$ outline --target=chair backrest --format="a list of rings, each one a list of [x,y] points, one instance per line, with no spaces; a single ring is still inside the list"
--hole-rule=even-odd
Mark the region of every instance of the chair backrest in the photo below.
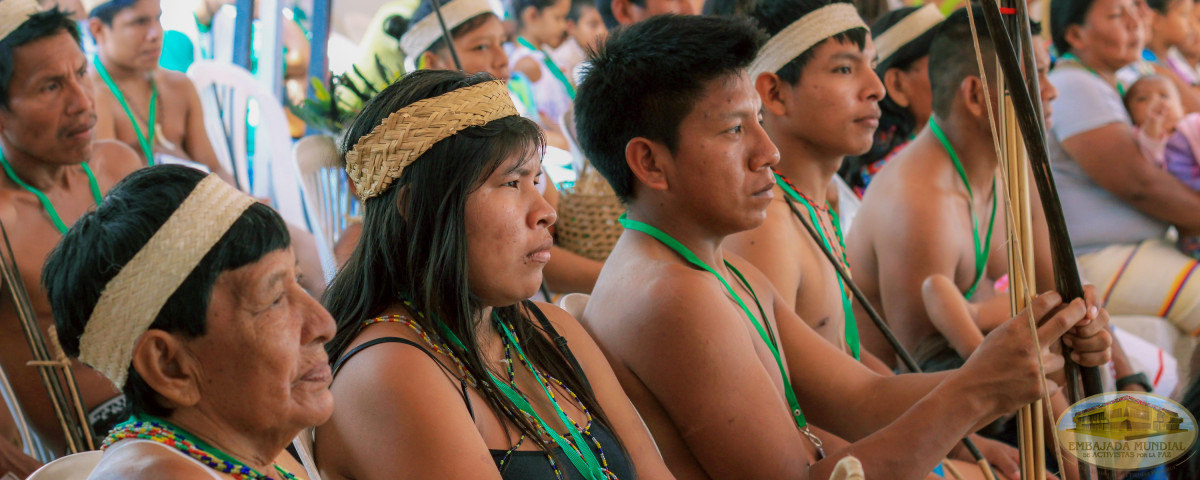
[[[248,71],[235,65],[206,60],[196,62],[188,69],[188,75],[198,89],[203,105],[206,130],[222,165],[234,175],[239,188],[257,197],[268,197],[286,222],[307,228],[302,205],[298,179],[292,164],[286,156],[291,153],[291,139],[285,114],[279,99],[262,87]],[[248,149],[253,140],[253,150]]]
[[[350,217],[361,213],[361,205],[351,192],[349,180],[344,171],[334,138],[328,135],[319,134],[305,137],[296,143],[293,153],[293,160],[301,181],[300,185],[303,192],[304,204],[308,218],[313,221],[313,230],[317,237],[319,246],[323,243],[322,255],[328,255],[329,264],[325,265],[327,277],[331,278],[335,264],[332,251],[342,233],[350,223]]]
[[[569,313],[573,318],[580,319],[584,311],[591,296],[583,293],[570,293],[559,299],[558,306]]]
[[[322,480],[317,467],[315,461],[313,446],[314,433],[313,428],[305,428],[293,441],[293,445],[300,457],[302,463],[311,480]]]
[[[99,463],[103,455],[102,451],[87,451],[62,457],[43,466],[30,475],[26,480],[85,480]]]

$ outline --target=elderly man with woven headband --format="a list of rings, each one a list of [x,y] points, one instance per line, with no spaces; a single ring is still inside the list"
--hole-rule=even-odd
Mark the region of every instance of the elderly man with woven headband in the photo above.
[[[62,10],[41,11],[36,0],[0,0],[0,219],[6,228],[16,263],[25,283],[18,289],[27,292],[33,312],[43,332],[54,322],[50,307],[37,282],[45,259],[55,242],[79,216],[99,203],[101,196],[119,180],[140,166],[135,153],[117,142],[94,142],[93,127],[96,121],[91,85],[84,76],[88,69],[76,23]],[[6,284],[0,305],[0,361],[37,434],[51,451],[64,452],[64,438],[37,370],[26,365],[33,358],[22,331],[18,310],[7,293],[10,286]],[[73,368],[91,424],[100,436],[119,418],[124,400],[116,389],[97,373],[76,363]]]
[[[549,480],[560,478],[672,478],[601,352],[575,319],[554,305],[527,301],[539,288],[552,244],[549,229],[557,215],[537,190],[544,141],[535,123],[516,114],[504,84],[484,74],[423,70],[405,76],[372,99],[348,129],[343,144],[348,173],[364,203],[363,239],[326,294],[328,308],[338,322],[338,332],[328,348],[335,361],[332,391],[340,407],[329,421],[315,430],[316,461],[327,479],[482,478]]]
[[[323,345],[335,332],[330,315],[299,286],[297,266],[286,227],[277,213],[214,176],[181,166],[168,165],[148,168],[132,174],[116,186],[98,209],[83,216],[50,255],[42,280],[54,311],[60,340],[65,353],[97,369],[127,394],[133,416],[109,432],[104,442],[105,454],[90,478],[150,479],[173,478],[228,478],[219,474],[238,473],[233,478],[291,478],[304,472],[284,449],[301,430],[324,422],[332,412],[331,377]]]
[[[625,230],[607,262],[582,318],[609,357],[676,475],[716,478],[827,478],[834,465],[852,451],[871,478],[923,479],[963,436],[1001,414],[1006,414],[1042,395],[1043,384],[1025,316],[995,330],[969,364],[953,374],[881,376],[818,335],[792,308],[794,292],[779,293],[755,265],[725,251],[726,236],[761,226],[779,190],[771,168],[780,162],[778,150],[759,123],[762,101],[745,69],[754,59],[762,40],[757,30],[737,19],[663,16],[617,31],[591,59],[592,68],[579,87],[576,106],[580,140],[587,155],[628,205]],[[1032,314],[1047,321],[1037,336],[1047,343],[1086,318],[1083,301],[1064,306],[1058,295],[1037,298]],[[866,67],[850,58],[828,66],[830,71],[853,76]],[[810,421],[854,443],[823,442]],[[781,68],[775,56],[757,81]],[[823,26],[842,16],[814,23],[835,34],[848,28]],[[802,90],[810,79],[805,69],[798,85],[779,88]],[[1081,341],[1087,351],[1108,348]],[[1098,329],[1104,322],[1088,321]]]

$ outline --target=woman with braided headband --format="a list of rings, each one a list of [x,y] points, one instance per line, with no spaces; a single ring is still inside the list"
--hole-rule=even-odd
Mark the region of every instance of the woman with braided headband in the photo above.
[[[301,479],[304,470],[283,450],[302,429],[325,422],[332,410],[331,375],[323,345],[334,333],[333,320],[301,287],[287,229],[277,213],[215,177],[186,167],[165,165],[139,170],[118,183],[96,210],[86,214],[71,228],[48,259],[42,279],[55,315],[58,336],[64,351],[105,375],[126,394],[134,417],[109,432],[102,460],[89,479]]]
[[[371,100],[346,133],[343,148],[348,172],[365,207],[362,239],[326,294],[325,302],[338,323],[338,332],[328,348],[336,380],[331,389],[340,406],[332,419],[315,431],[316,462],[324,479],[469,478],[557,479],[671,478],[648,434],[598,347],[571,315],[553,306],[523,301],[537,291],[552,242],[548,229],[556,220],[555,212],[537,191],[543,140],[535,123],[517,115],[504,84],[487,75],[445,71],[419,71],[406,76]]]

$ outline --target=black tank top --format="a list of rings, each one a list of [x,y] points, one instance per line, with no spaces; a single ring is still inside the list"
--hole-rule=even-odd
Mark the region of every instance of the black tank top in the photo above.
[[[515,451],[488,449],[504,480],[557,480],[557,476],[547,457],[546,453],[540,450]],[[602,452],[610,471],[622,480],[636,480],[636,473],[627,452],[622,449],[611,430],[599,422],[593,422],[591,429],[592,436],[604,447]],[[399,343],[411,346],[422,351],[454,378],[454,371],[423,346],[408,339],[397,337],[382,337],[364,343],[350,350],[334,363],[333,372],[334,377],[345,362],[362,350],[383,343]],[[543,328],[550,333],[560,350],[569,361],[587,389],[591,389],[582,369],[568,347],[566,339],[559,335],[540,310],[531,302],[526,301],[523,305],[537,317]],[[577,470],[560,447],[556,446],[549,451],[564,479],[582,479],[587,478]],[[474,420],[474,412],[468,393],[466,381],[460,378],[460,394],[469,413]],[[588,445],[599,460],[601,451],[593,444]],[[502,469],[500,463],[507,453],[508,457]]]

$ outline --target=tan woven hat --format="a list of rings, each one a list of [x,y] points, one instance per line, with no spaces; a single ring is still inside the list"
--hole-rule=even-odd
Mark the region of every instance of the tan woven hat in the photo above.
[[[770,38],[760,50],[748,70],[752,82],[762,73],[775,72],[818,43],[839,33],[856,28],[867,28],[854,4],[838,2],[819,8],[803,16]]]
[[[458,89],[442,95],[417,101],[391,114],[369,133],[361,138],[345,156],[347,174],[356,187],[359,198],[365,200],[383,193],[395,180],[399,179],[404,168],[411,164],[436,143],[470,127],[484,125],[498,119],[518,115],[504,81],[494,80]]]
[[[33,15],[38,13],[42,10],[37,0],[0,0],[0,41],[6,38],[16,30]]]

